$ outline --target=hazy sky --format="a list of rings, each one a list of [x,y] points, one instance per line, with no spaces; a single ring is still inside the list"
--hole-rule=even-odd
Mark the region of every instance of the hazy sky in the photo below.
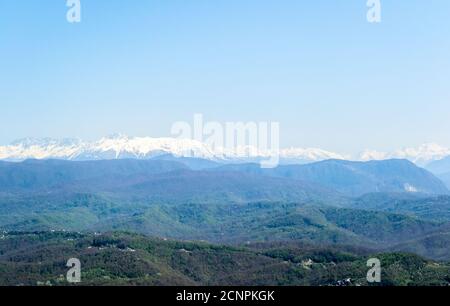
[[[316,0],[312,1],[288,0],[112,0],[82,0],[82,23],[72,25],[66,21],[66,0],[0,0],[0,145],[22,137],[81,137],[89,140],[117,132],[138,136],[169,136],[172,123],[179,120],[191,121],[194,113],[202,113],[207,121],[280,121],[282,146],[317,147],[342,152],[354,153],[366,149],[389,150],[429,142],[450,145],[450,0],[382,0],[382,23],[372,25],[366,21],[366,0]]]

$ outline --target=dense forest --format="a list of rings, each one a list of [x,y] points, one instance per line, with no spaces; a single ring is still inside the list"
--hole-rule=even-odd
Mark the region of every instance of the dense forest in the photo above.
[[[444,185],[430,173],[406,161],[397,160],[363,163],[329,161],[303,166],[294,165],[265,170],[253,165],[224,165],[194,170],[178,160],[120,160],[75,162],[52,160],[44,161],[30,160],[20,163],[0,162],[0,229],[3,233],[0,240],[0,284],[19,285],[65,284],[66,263],[69,258],[80,258],[83,270],[83,284],[188,285],[366,285],[367,259],[374,256],[382,261],[383,271],[382,285],[448,285],[450,253],[450,197]],[[413,184],[420,192],[400,191]]]
[[[426,260],[416,255],[403,253],[372,253],[368,250],[352,247],[315,246],[301,243],[259,243],[236,247],[216,245],[199,242],[185,242],[146,237],[141,235],[119,232],[104,234],[88,234],[61,232],[34,232],[26,233],[4,232],[0,240],[0,285],[31,285],[54,286],[77,285],[67,282],[66,275],[69,268],[65,266],[69,258],[78,258],[81,263],[81,281],[78,285],[293,285],[336,286],[369,286],[366,277],[368,271],[367,260],[372,257],[380,259],[382,268],[381,283],[375,285],[387,286],[450,285],[450,264]]]

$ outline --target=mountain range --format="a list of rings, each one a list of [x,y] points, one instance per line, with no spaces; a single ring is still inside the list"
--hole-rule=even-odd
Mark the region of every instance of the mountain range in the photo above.
[[[147,159],[169,154],[178,157],[195,157],[224,163],[237,162],[244,163],[257,162],[274,154],[274,152],[266,152],[250,147],[240,147],[233,150],[222,148],[212,148],[206,144],[196,140],[171,138],[131,137],[117,134],[94,141],[83,141],[79,139],[53,139],[49,138],[37,139],[32,138],[22,139],[5,146],[0,146],[0,160],[19,161],[30,159],[54,159],[79,160],[124,159],[128,158]],[[444,159],[450,155],[450,149],[429,142],[417,148],[407,148],[390,153],[367,150],[356,156],[347,155],[316,148],[285,148],[279,150],[280,164],[302,164],[330,159],[353,160],[362,161],[392,159],[407,159],[421,166],[426,166],[431,163]]]
[[[151,160],[127,159],[77,161],[53,160],[27,160],[23,162],[0,162],[0,229],[6,231],[76,231],[91,232],[123,231],[136,232],[152,236],[189,240],[204,240],[215,243],[238,244],[253,242],[299,241],[316,244],[349,245],[383,251],[414,250],[417,254],[438,260],[450,259],[450,253],[446,246],[449,241],[450,223],[448,191],[440,180],[427,171],[406,160],[395,160],[360,162],[329,160],[303,165],[285,165],[272,169],[262,169],[256,164],[229,164],[163,155]]]
[[[276,177],[280,177],[304,181],[318,184],[337,191],[348,196],[359,196],[367,193],[376,192],[404,192],[438,194],[446,194],[448,191],[445,185],[431,173],[426,170],[419,167],[407,160],[390,159],[390,160],[359,162],[340,160],[328,160],[302,165],[284,165],[271,169],[262,169],[256,164],[243,164],[227,165],[217,168],[221,171],[235,171],[247,173],[256,173]]]
[[[434,174],[445,183],[447,187],[450,187],[450,157],[445,157],[445,158],[438,160],[434,161],[427,165],[427,170],[428,170]]]
[[[117,135],[94,142],[75,140],[28,139],[0,148],[0,218],[0,246],[8,256],[0,256],[0,268],[15,276],[9,280],[0,278],[0,283],[16,282],[19,276],[30,282],[8,258],[18,258],[23,252],[36,259],[43,249],[57,253],[52,243],[60,240],[59,235],[94,237],[92,244],[100,254],[117,243],[102,245],[95,234],[102,233],[109,237],[125,232],[181,241],[202,241],[226,246],[217,246],[219,263],[233,254],[228,248],[257,245],[311,245],[325,249],[328,255],[333,248],[356,249],[372,253],[383,252],[388,257],[400,258],[403,265],[418,256],[439,261],[450,260],[450,193],[442,178],[450,171],[448,157],[431,162],[424,168],[407,158],[361,161],[350,161],[339,155],[315,149],[308,150],[292,149],[283,151],[284,163],[269,169],[261,168],[257,160],[265,155],[248,157],[230,154],[218,154],[200,142],[167,138],[132,138]],[[247,251],[267,263],[274,255],[281,263],[293,260],[288,250],[269,252],[264,246],[263,251]],[[125,258],[138,244],[126,247],[114,247],[113,260],[138,260],[134,257]],[[15,253],[8,251],[10,243],[19,247],[24,240],[37,235],[43,237],[42,246],[29,241]],[[164,243],[166,251],[184,252],[188,246],[172,249],[181,242]],[[169,277],[179,277],[188,283],[200,277],[198,273],[192,277],[175,272]],[[142,250],[138,255],[153,256],[159,260],[166,257]],[[392,255],[392,252],[409,252],[417,255]],[[77,243],[76,252],[86,255],[84,250]],[[342,264],[338,270],[344,274],[350,273]],[[335,260],[327,259],[330,268],[334,269]],[[222,283],[206,277],[202,282]],[[153,245],[149,238],[135,238]],[[134,270],[131,265],[123,272],[127,274]],[[178,269],[170,263],[164,269]],[[237,277],[230,272],[220,271],[231,277]],[[204,248],[195,242],[193,248]],[[244,283],[251,280],[239,276]],[[292,267],[305,264],[294,262]],[[149,267],[143,267],[141,271],[148,271]],[[320,284],[319,279],[310,282]],[[285,270],[278,275],[287,275]],[[148,282],[139,277],[139,282]]]
[[[285,194],[287,199],[296,200],[295,194],[328,195],[341,195],[353,197],[375,192],[403,192],[423,194],[447,194],[448,190],[442,182],[431,173],[406,160],[392,160],[361,162],[355,162],[340,160],[329,160],[302,165],[282,165],[272,169],[263,169],[257,164],[218,164],[195,158],[180,158],[165,156],[147,160],[127,159],[88,161],[42,160],[28,160],[18,163],[0,162],[0,191],[15,191],[30,192],[36,190],[50,190],[69,186],[81,190],[118,190],[134,186],[133,194],[138,194],[141,188],[148,192],[154,189],[154,195],[175,196],[179,199],[182,195],[189,194],[193,197],[200,197],[202,193],[222,192],[221,200],[230,200],[224,195],[237,195],[245,190],[244,194],[234,200],[250,201],[249,196],[253,196],[252,200],[265,200],[264,195],[259,199],[257,195],[270,194]]]
[[[221,162],[257,161],[262,158],[268,158],[271,153],[259,151],[249,147],[241,147],[231,150],[224,148],[213,149],[206,144],[196,140],[171,138],[130,137],[119,134],[103,138],[97,141],[87,142],[77,139],[64,139],[60,140],[47,138],[41,139],[35,139],[29,138],[16,141],[6,146],[0,146],[0,160],[19,161],[29,159],[54,159],[77,160],[127,159],[131,158],[146,159],[168,154],[178,157],[194,157]],[[345,159],[342,155],[319,149],[305,149],[292,148],[280,150],[280,157],[288,162],[302,163],[333,158],[338,159]]]

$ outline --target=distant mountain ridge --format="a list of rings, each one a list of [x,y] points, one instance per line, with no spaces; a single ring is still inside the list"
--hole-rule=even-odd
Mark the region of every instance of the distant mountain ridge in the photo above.
[[[0,147],[0,160],[19,161],[30,159],[48,159],[81,160],[122,159],[134,158],[139,159],[149,159],[164,155],[172,155],[178,157],[192,157],[225,162],[245,162],[252,161],[257,162],[262,158],[269,158],[273,153],[259,150],[249,147],[239,147],[234,150],[223,148],[213,149],[206,144],[196,140],[171,138],[130,137],[121,134],[103,138],[97,141],[87,142],[77,139],[64,139],[60,140],[48,138],[38,139],[29,138],[16,141],[9,145]],[[333,158],[338,159],[345,159],[342,155],[320,149],[311,148],[307,149],[295,148],[279,150],[280,158],[287,162],[300,163],[305,163]]]
[[[367,193],[380,192],[401,192],[435,194],[447,194],[448,190],[442,181],[426,170],[419,167],[407,160],[391,160],[357,162],[338,160],[329,160],[303,165],[282,165],[273,169],[262,169],[256,164],[232,165],[226,165],[212,170],[221,171],[233,171],[280,177],[304,181],[321,185],[328,188],[333,189],[349,196],[360,196]]]
[[[241,147],[231,150],[224,148],[212,148],[206,144],[196,140],[171,138],[133,137],[117,134],[94,141],[85,141],[78,139],[27,138],[16,141],[8,145],[0,146],[0,160],[19,161],[30,159],[96,160],[107,159],[124,159],[129,158],[148,159],[164,155],[172,155],[178,157],[192,157],[205,159],[218,162],[236,162],[241,163],[256,162],[274,155],[272,151],[258,150],[249,146]],[[426,166],[431,163],[444,159],[450,155],[450,149],[433,143],[426,143],[417,148],[407,148],[393,152],[383,152],[367,150],[356,156],[352,156],[329,151],[317,148],[283,148],[279,149],[280,164],[303,164],[331,159],[364,161],[394,159],[407,159],[421,166]]]
[[[188,194],[193,197],[205,194],[206,189],[218,199],[225,195],[240,194],[239,199],[245,200],[268,200],[264,197],[258,198],[253,196],[267,192],[267,196],[273,200],[293,200],[306,193],[312,195],[325,195],[327,190],[350,197],[357,197],[368,193],[381,192],[389,193],[400,192],[437,195],[450,193],[444,183],[429,172],[406,160],[394,160],[359,162],[339,160],[329,160],[301,165],[282,165],[272,169],[262,169],[259,164],[222,164],[202,159],[182,157],[178,158],[170,155],[163,155],[150,160],[124,159],[76,161],[54,160],[27,160],[23,162],[0,162],[0,190],[9,191],[19,189],[33,190],[42,188],[51,189],[57,186],[74,185],[88,190],[95,186],[102,189],[120,188],[124,185],[128,186],[131,182],[137,186],[142,183],[151,184],[145,188],[169,196],[179,197]],[[135,189],[132,194],[139,193]]]
[[[427,165],[426,169],[433,173],[437,175],[444,175],[450,173],[450,156],[439,160],[434,161]]]
[[[0,230],[13,231],[45,231],[58,230],[107,232],[113,230],[137,232],[149,235],[187,240],[202,240],[225,243],[239,243],[269,241],[303,241],[313,243],[356,245],[379,249],[405,243],[401,249],[418,248],[419,255],[449,258],[436,239],[447,239],[450,197],[434,195],[448,190],[430,173],[405,160],[358,162],[331,160],[304,165],[287,165],[272,169],[261,169],[258,164],[216,164],[197,159],[161,156],[151,160],[127,159],[89,161],[29,160],[22,162],[0,162]],[[381,192],[408,192],[406,196],[401,195],[401,207],[391,204],[395,198],[385,195],[355,199],[350,197],[374,190]],[[433,250],[420,248],[429,241],[434,241]],[[421,238],[418,244],[412,242]]]
[[[20,163],[0,162],[0,193],[28,194],[54,192],[102,192],[116,195],[126,199],[131,198],[168,203],[192,202],[213,203],[229,202],[240,203],[259,201],[318,201],[323,200],[339,203],[342,197],[339,193],[318,184],[285,178],[271,177],[242,173],[197,170],[193,170],[181,162],[174,160],[146,160],[125,159],[121,160],[77,161],[49,160],[28,160]]]
[[[376,160],[395,159],[407,159],[411,161],[420,166],[426,166],[431,163],[435,161],[440,160],[446,157],[450,156],[450,148],[444,147],[435,143],[425,143],[416,148],[405,148],[391,152],[383,152],[371,150],[366,150],[359,156],[359,160],[364,161]]]

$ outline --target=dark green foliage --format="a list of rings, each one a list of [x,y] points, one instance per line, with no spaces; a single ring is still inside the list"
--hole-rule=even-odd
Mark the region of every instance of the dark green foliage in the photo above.
[[[316,285],[331,284],[350,275],[360,282],[364,281],[366,268],[363,259],[369,252],[411,252],[434,260],[449,260],[450,210],[448,197],[406,193],[381,193],[364,196],[355,200],[345,197],[330,187],[351,195],[374,189],[401,191],[406,181],[429,192],[441,190],[434,177],[405,161],[358,163],[331,161],[304,166],[285,166],[270,170],[262,170],[251,165],[228,166],[220,169],[209,169],[214,165],[193,161],[197,166],[209,170],[193,171],[182,164],[172,161],[134,161],[120,160],[76,163],[57,161],[28,161],[20,164],[0,163],[0,230],[9,231],[7,239],[0,241],[0,255],[5,264],[0,267],[6,274],[4,283],[36,282],[64,270],[63,261],[72,253],[84,257],[88,282],[99,284],[275,284],[309,284]],[[386,284],[438,283],[442,281],[440,266],[426,264],[420,267],[421,276],[413,275],[410,261],[396,258],[387,270]],[[76,236],[63,232],[96,232],[125,231],[171,239],[204,241],[235,246],[230,247],[149,239],[138,235],[120,234]],[[19,234],[28,231],[40,232],[33,234]],[[27,273],[36,277],[28,280]],[[394,272],[398,264],[401,272]],[[304,265],[311,260],[313,265]]]
[[[422,219],[445,222],[450,222],[450,196],[445,195],[435,196],[427,196],[423,194],[395,193],[372,193],[363,196],[355,200],[349,207],[356,208],[405,214],[418,217]]]
[[[382,264],[382,285],[449,285],[450,268],[449,264],[431,262],[414,255],[396,253],[364,255],[366,251],[355,250],[352,254],[348,248],[328,247],[294,243],[255,244],[244,247],[231,247],[189,242],[169,241],[132,234],[118,232],[99,235],[86,235],[74,233],[50,232],[16,233],[4,233],[0,241],[0,285],[69,285],[64,278],[68,269],[65,265],[69,258],[79,258],[81,262],[82,285],[306,285],[322,286],[334,285],[340,280],[351,278],[351,285],[369,285],[365,279],[367,271],[366,260],[373,255],[380,259]]]
[[[302,241],[316,243],[357,245],[377,249],[383,249],[399,244],[419,240],[434,234],[450,232],[449,228],[444,224],[418,219],[414,217],[390,213],[330,207],[318,203],[306,204],[279,202],[226,203],[169,203],[147,202],[141,199],[134,201],[109,194],[96,195],[79,193],[57,193],[22,196],[8,195],[0,198],[0,229],[8,230],[33,231],[63,230],[72,231],[98,231],[125,230],[155,236],[191,240],[205,240],[214,242],[231,244],[262,241]],[[428,247],[416,248],[417,254],[431,258],[448,259],[437,244],[433,244]]]

